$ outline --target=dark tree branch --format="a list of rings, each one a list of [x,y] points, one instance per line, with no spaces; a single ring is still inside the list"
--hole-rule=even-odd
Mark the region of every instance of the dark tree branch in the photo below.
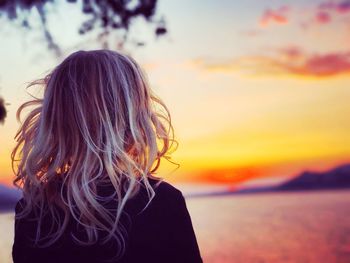
[[[7,111],[5,107],[5,103],[4,99],[0,97],[0,123],[2,123],[3,124],[5,119],[7,115]]]
[[[77,33],[82,35],[97,30],[102,29],[102,33],[98,34],[98,39],[104,47],[108,46],[107,39],[111,32],[117,31],[123,33],[117,44],[121,48],[128,40],[128,36],[131,23],[135,18],[139,17],[144,18],[147,24],[153,24],[155,27],[154,34],[158,37],[167,33],[167,31],[164,20],[155,20],[154,17],[156,12],[157,0],[82,0],[81,13],[88,19],[83,21]],[[18,0],[14,1],[6,0],[0,0],[0,15],[5,13],[10,21],[20,21],[22,26],[30,30],[31,28],[29,21],[32,9],[36,9],[40,17],[44,35],[49,49],[53,50],[59,57],[61,50],[52,35],[47,25],[47,19],[49,15],[45,10],[46,4],[57,4],[58,0]],[[78,0],[65,0],[70,3],[77,5]],[[136,41],[136,46],[141,46],[145,44],[141,41]]]

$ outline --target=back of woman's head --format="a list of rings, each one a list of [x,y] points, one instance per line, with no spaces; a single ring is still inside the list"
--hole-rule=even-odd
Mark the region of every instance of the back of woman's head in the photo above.
[[[124,230],[120,220],[126,201],[138,192],[141,185],[145,187],[150,199],[155,195],[148,179],[157,169],[162,157],[168,157],[173,142],[175,142],[169,111],[162,101],[152,93],[140,68],[134,60],[126,55],[107,50],[95,50],[93,51],[78,51],[69,56],[42,80],[35,81],[31,85],[44,85],[44,99],[35,99],[20,106],[17,113],[18,120],[23,109],[30,106],[34,106],[33,110],[29,112],[16,135],[17,144],[12,153],[13,168],[16,174],[14,184],[23,189],[25,205],[18,217],[24,217],[33,211],[39,221],[35,241],[37,245],[47,246],[55,242],[63,232],[70,218],[75,218],[84,228],[89,240],[77,240],[82,244],[91,244],[99,239],[99,230],[109,231],[105,241],[115,237],[122,252],[124,241]],[[104,185],[113,185],[117,205],[115,214],[102,205],[107,197],[99,196],[98,187]],[[40,231],[40,224],[44,215],[49,212],[56,220],[52,220],[56,225],[55,231],[44,237]],[[59,210],[64,212],[64,220],[57,219]]]

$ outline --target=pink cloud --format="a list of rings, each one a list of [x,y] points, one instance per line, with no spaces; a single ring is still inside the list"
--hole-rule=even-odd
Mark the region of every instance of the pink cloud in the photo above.
[[[331,77],[345,74],[350,75],[350,51],[345,52],[318,54],[310,54],[306,53],[296,46],[288,47],[277,49],[274,54],[270,55],[247,56],[229,60],[221,61],[215,61],[197,60],[195,64],[206,70],[218,72],[236,72],[240,71],[264,75],[288,74],[290,75],[316,77]]]
[[[271,24],[271,23],[282,24],[287,24],[288,22],[287,13],[288,13],[290,8],[287,6],[281,6],[281,7],[275,10],[270,9],[266,9],[263,14],[260,20],[259,24],[262,26],[267,26]]]
[[[350,14],[350,0],[325,0],[319,4],[312,7],[309,11],[305,13],[304,18],[299,16],[297,17],[295,11],[292,15],[291,11],[291,7],[286,5],[280,7],[276,9],[266,9],[260,18],[259,22],[260,26],[264,27],[268,26],[272,24],[287,24],[291,21],[290,19],[291,15],[298,19],[303,19],[304,21],[299,22],[302,28],[306,29],[313,25],[324,25],[330,23],[336,15],[341,15]]]
[[[346,53],[335,53],[320,55],[314,55],[306,58],[303,64],[295,66],[291,65],[289,68],[291,72],[304,75],[323,76],[332,76],[345,73],[350,74],[350,52]]]
[[[315,17],[314,22],[318,23],[319,24],[326,24],[332,21],[332,16],[334,16],[338,14],[345,14],[350,13],[350,0],[344,0],[338,1],[330,0],[321,3],[318,6],[315,10]]]
[[[315,17],[317,22],[321,24],[325,24],[330,22],[331,21],[331,17],[329,13],[325,11],[319,11],[316,13],[316,17]]]
[[[319,9],[323,10],[336,11],[339,13],[346,13],[350,12],[350,0],[343,0],[341,1],[328,1],[324,2],[319,5]]]
[[[278,65],[279,69],[283,72],[296,74],[301,75],[309,76],[328,77],[343,74],[350,74],[350,51],[342,52],[336,52],[320,54],[310,54],[305,52],[300,48],[296,46],[292,46],[284,48],[277,49],[277,55],[269,57],[266,56],[262,58],[270,61],[274,65]]]
[[[287,46],[289,47],[285,47],[278,49],[277,50],[279,54],[287,59],[291,59],[292,60],[297,59],[303,56],[303,53],[300,47],[296,46]]]

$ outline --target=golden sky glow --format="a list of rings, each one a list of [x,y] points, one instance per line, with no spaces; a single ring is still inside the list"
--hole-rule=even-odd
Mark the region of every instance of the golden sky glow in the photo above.
[[[146,69],[152,87],[166,103],[172,113],[179,148],[173,155],[174,161],[181,164],[181,168],[168,178],[172,181],[183,180],[209,182],[235,183],[258,177],[273,176],[289,176],[305,169],[325,169],[338,164],[350,161],[350,103],[350,59],[349,36],[350,6],[342,5],[343,1],[283,1],[279,4],[260,1],[160,1],[159,12],[165,15],[169,24],[169,35],[159,41],[155,41],[145,34],[149,39],[147,47],[130,51]],[[29,98],[24,89],[25,83],[43,74],[59,62],[37,40],[39,33],[32,33],[25,40],[14,26],[6,25],[0,33],[3,37],[0,53],[0,94],[10,103],[8,116],[4,125],[0,127],[0,182],[9,182],[12,175],[10,167],[10,152],[14,144],[13,139],[18,125],[15,119],[15,112],[19,104]],[[75,44],[80,43],[79,48],[97,48],[98,44],[86,38],[76,39],[74,28],[66,22],[51,25],[68,55],[75,49]],[[79,15],[65,5],[60,6],[59,15],[66,12],[79,25]],[[167,174],[174,166],[164,163],[159,175]],[[140,25],[135,33],[142,35],[145,29]]]

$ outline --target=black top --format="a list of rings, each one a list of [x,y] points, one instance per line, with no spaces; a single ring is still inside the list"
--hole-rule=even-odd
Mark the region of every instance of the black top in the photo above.
[[[165,182],[161,182],[158,186],[154,188],[156,194],[154,198],[147,208],[141,212],[148,200],[147,194],[144,188],[134,197],[129,200],[124,210],[130,215],[131,222],[128,233],[126,252],[122,258],[118,261],[112,262],[133,263],[154,263],[158,262],[167,263],[198,263],[202,262],[197,242],[190,218],[183,195],[178,189]],[[28,235],[33,239],[37,226],[36,222],[22,219],[20,220],[15,220],[15,234],[12,254],[14,263],[30,262],[61,263],[77,262],[92,263],[107,262],[103,260],[115,255],[115,242],[103,245],[99,244],[87,246],[82,246],[74,242],[71,237],[72,222],[70,223],[65,232],[57,242],[48,248],[41,248],[33,247]],[[22,199],[16,204],[16,213],[20,212]],[[155,185],[156,180],[150,179],[152,185]],[[76,231],[75,236],[79,236]]]

